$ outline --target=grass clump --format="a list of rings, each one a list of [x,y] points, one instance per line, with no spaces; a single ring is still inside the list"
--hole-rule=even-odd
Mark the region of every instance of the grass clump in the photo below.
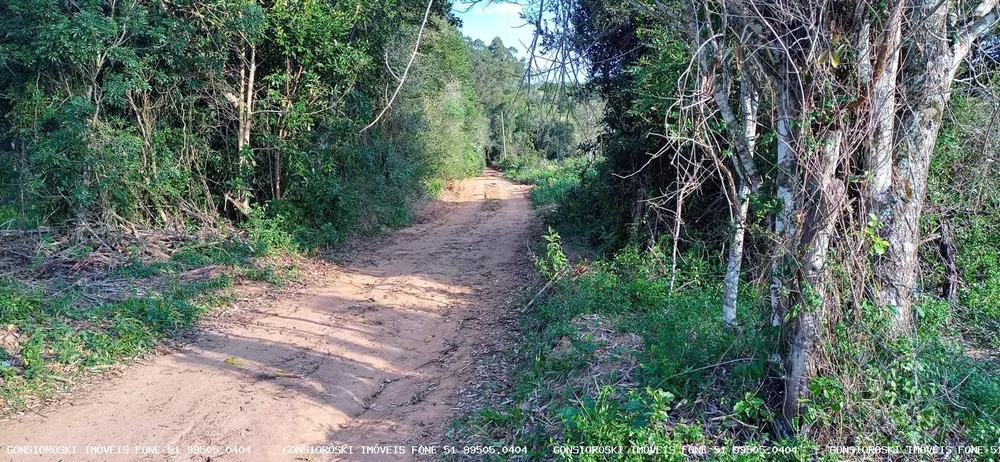
[[[248,241],[237,236],[190,238],[156,234],[144,241],[132,240],[124,252],[112,252],[102,246],[70,245],[50,236],[39,237],[36,255],[27,269],[22,261],[5,259],[4,264],[23,269],[0,279],[0,413],[15,411],[68,390],[80,375],[142,355],[158,345],[178,339],[207,311],[225,301],[224,291],[237,280],[255,280],[277,285],[296,277],[294,259],[289,257],[289,241],[261,233],[250,232]],[[106,262],[105,266],[89,267],[85,263],[98,260]]]
[[[224,276],[188,283],[173,278],[157,292],[89,306],[80,306],[81,293],[72,288],[55,297],[46,297],[41,292],[9,279],[0,280],[0,394],[2,407],[12,410],[23,408],[33,399],[50,397],[68,388],[72,378],[89,370],[143,354],[162,341],[175,338],[195,323],[199,316],[220,300],[214,294],[232,284],[232,278]]]

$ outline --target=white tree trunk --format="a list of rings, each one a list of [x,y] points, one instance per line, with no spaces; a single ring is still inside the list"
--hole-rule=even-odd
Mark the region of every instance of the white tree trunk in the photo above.
[[[783,280],[787,277],[788,263],[795,233],[795,224],[793,220],[795,209],[795,203],[792,190],[794,181],[795,159],[791,127],[793,117],[790,110],[791,98],[790,81],[784,81],[778,90],[777,113],[777,133],[778,137],[777,152],[777,195],[781,202],[782,209],[775,217],[774,230],[777,241],[775,259],[772,269],[772,281],[770,289],[772,314],[772,325],[779,326],[788,307],[786,288]]]
[[[730,326],[736,325],[736,309],[737,305],[750,194],[758,192],[762,181],[754,156],[754,152],[757,133],[757,117],[758,101],[755,90],[746,82],[750,75],[744,75],[740,82],[740,95],[739,100],[741,112],[738,120],[729,102],[730,74],[724,70],[719,85],[715,87],[714,96],[716,104],[728,129],[730,141],[734,146],[735,156],[734,166],[739,179],[733,205],[733,232],[731,239],[723,292],[723,321]]]
[[[841,131],[832,131],[823,136],[823,145],[807,158],[803,170],[809,172],[806,191],[808,198],[803,205],[804,220],[798,253],[804,257],[802,266],[793,282],[797,284],[796,312],[791,324],[792,331],[787,351],[785,389],[783,407],[783,414],[789,426],[798,418],[802,397],[808,396],[809,382],[818,369],[821,361],[821,332],[825,324],[826,312],[835,308],[831,279],[826,264],[828,251],[835,232],[835,226],[843,209],[846,195],[846,186],[843,180],[837,177],[838,166],[843,162],[842,135]]]
[[[732,234],[724,283],[723,306],[723,321],[728,325],[732,326],[736,325],[736,311],[741,270],[744,248],[745,226],[749,204],[749,188],[744,181],[740,181],[738,193],[738,212],[734,217],[734,228]]]
[[[966,55],[973,39],[997,22],[997,0],[984,0],[974,13],[981,15],[959,34],[949,33],[949,16],[951,9],[942,7],[940,0],[918,0],[912,6],[912,26],[906,45],[906,63],[900,70],[900,81],[907,85],[905,89],[907,108],[902,111],[896,137],[896,159],[893,166],[892,183],[875,213],[884,224],[884,234],[889,244],[886,253],[875,261],[875,270],[878,283],[876,300],[880,305],[894,308],[896,315],[894,330],[896,334],[911,332],[913,324],[912,296],[915,291],[918,267],[919,225],[929,168],[943,114],[950,98],[950,91],[957,68]]]
[[[870,175],[868,187],[868,207],[875,212],[885,205],[887,193],[892,184],[893,153],[895,144],[896,102],[896,85],[899,65],[902,11],[905,0],[899,0],[886,27],[884,42],[878,48],[880,52],[876,58],[874,81],[872,88],[872,103],[870,107],[873,127],[867,165]],[[870,37],[861,37],[862,40],[870,40]]]

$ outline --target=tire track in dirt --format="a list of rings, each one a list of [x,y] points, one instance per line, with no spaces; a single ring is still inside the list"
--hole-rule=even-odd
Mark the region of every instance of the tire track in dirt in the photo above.
[[[520,290],[532,273],[528,246],[535,223],[527,194],[529,188],[503,180],[497,171],[488,171],[485,176],[458,182],[444,196],[428,204],[415,225],[368,244],[356,256],[329,273],[307,281],[307,289],[251,313],[226,314],[199,333],[196,340],[176,352],[128,368],[120,378],[111,379],[40,414],[30,414],[0,423],[0,445],[77,445],[76,456],[14,456],[3,452],[2,460],[408,460],[413,454],[398,455],[302,456],[282,453],[285,446],[346,444],[355,446],[441,444],[446,424],[455,415],[456,391],[472,379],[477,348],[488,342],[490,320],[499,319],[516,290]],[[86,455],[85,446],[178,446],[181,454]],[[249,447],[252,454],[190,454],[186,449],[200,446]],[[244,322],[225,322],[227,317],[240,318]]]

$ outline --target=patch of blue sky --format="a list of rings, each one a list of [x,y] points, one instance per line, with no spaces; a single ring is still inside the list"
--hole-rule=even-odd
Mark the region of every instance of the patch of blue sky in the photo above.
[[[534,35],[534,28],[521,17],[523,6],[516,3],[482,0],[471,4],[457,0],[452,8],[455,16],[462,20],[462,32],[465,36],[481,40],[486,44],[490,44],[495,37],[499,37],[503,42],[505,46],[517,49],[517,57],[526,58]]]

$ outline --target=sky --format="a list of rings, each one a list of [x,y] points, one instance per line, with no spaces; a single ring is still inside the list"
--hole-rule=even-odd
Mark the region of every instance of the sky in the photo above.
[[[464,35],[481,40],[488,45],[496,37],[500,37],[506,46],[517,48],[519,57],[526,57],[533,35],[533,28],[520,18],[522,6],[517,4],[492,2],[488,0],[483,0],[471,6],[460,1],[455,2],[453,8],[455,15],[463,21],[462,31]]]

